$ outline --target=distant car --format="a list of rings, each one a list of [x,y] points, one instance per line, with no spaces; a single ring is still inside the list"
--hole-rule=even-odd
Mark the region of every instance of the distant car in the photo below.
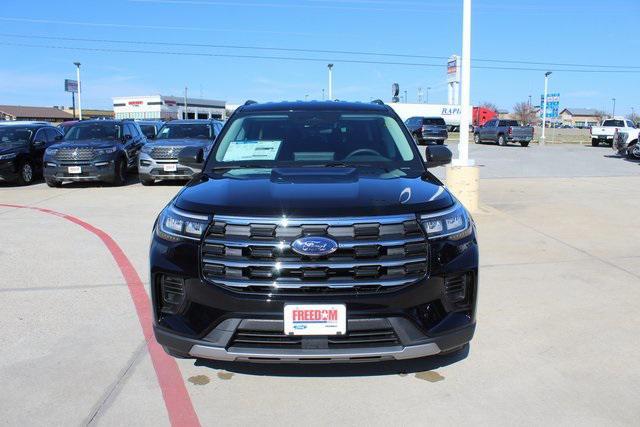
[[[204,149],[205,157],[212,147],[213,143],[223,126],[220,120],[176,120],[165,123],[155,139],[147,143],[142,149],[139,157],[138,170],[140,182],[144,185],[151,185],[157,180],[184,180],[189,179],[196,173],[201,171],[178,162],[178,156],[183,148],[196,146]]]
[[[418,117],[412,117],[406,120],[405,124],[412,135],[418,144],[436,144],[443,145],[448,136],[447,126],[445,120],[441,117]]]
[[[489,142],[496,143],[501,146],[505,146],[509,142],[518,142],[523,147],[527,147],[533,138],[534,131],[532,127],[528,126],[520,126],[516,120],[500,119],[492,119],[483,126],[476,129],[474,133],[474,143]]]
[[[43,168],[43,155],[46,148],[62,137],[62,133],[54,126],[45,122],[5,122],[0,127],[0,181],[15,182],[20,185],[27,185],[32,183],[37,175],[41,175]]]
[[[592,146],[597,147],[600,143],[604,143],[612,147],[614,141],[614,137],[617,132],[631,134],[638,133],[635,124],[630,120],[628,120],[623,117],[616,117],[609,119],[605,119],[600,126],[591,127],[591,140]]]
[[[68,121],[60,123],[57,127],[61,131],[63,135],[66,134],[69,129],[74,125],[78,123],[78,121],[74,120],[72,121]]]
[[[149,139],[154,139],[157,135],[160,129],[161,129],[165,122],[160,120],[150,121],[145,121],[139,120],[141,121],[136,121],[140,127],[145,136]]]
[[[136,166],[139,149],[148,141],[135,121],[119,120],[89,120],[77,123],[67,132],[62,141],[47,148],[44,158],[44,174],[46,183],[51,187],[60,187],[64,181],[102,181],[117,185],[124,185],[128,168]]]

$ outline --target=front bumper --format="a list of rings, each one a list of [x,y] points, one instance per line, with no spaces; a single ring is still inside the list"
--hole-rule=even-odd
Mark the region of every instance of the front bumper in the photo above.
[[[138,172],[141,179],[154,180],[184,180],[191,179],[193,175],[200,171],[178,163],[178,159],[165,159],[161,160],[152,158],[149,154],[141,152],[139,155],[138,164]],[[175,170],[164,170],[167,169],[173,169],[175,165]],[[165,166],[169,164],[169,168]]]
[[[80,182],[83,181],[110,181],[114,179],[115,175],[115,161],[110,159],[101,159],[99,158],[95,160],[78,162],[50,160],[45,158],[44,165],[44,176],[47,180]],[[80,167],[81,173],[71,173],[69,167]]]
[[[429,275],[415,283],[393,291],[361,294],[356,291],[342,294],[304,295],[254,294],[229,289],[201,280],[199,269],[199,245],[192,242],[168,242],[154,236],[150,252],[151,270],[151,292],[154,309],[154,330],[157,341],[168,350],[193,357],[225,361],[318,363],[399,360],[435,355],[462,346],[470,341],[474,335],[478,276],[478,247],[474,237],[452,244],[444,242],[432,244],[432,268]],[[344,303],[347,308],[347,334],[343,337],[347,342],[335,343],[337,336],[315,337],[284,335],[283,315],[285,303],[318,304]],[[160,278],[166,275],[182,278],[184,300],[177,311],[165,313]],[[471,277],[468,292],[469,297],[461,308],[447,298],[447,279],[461,275]],[[374,335],[386,333],[394,338],[385,342],[374,339],[363,344],[351,341],[354,332],[363,333],[362,330],[372,330]],[[261,342],[260,334],[266,334],[267,341]],[[275,336],[276,344],[270,341]]]

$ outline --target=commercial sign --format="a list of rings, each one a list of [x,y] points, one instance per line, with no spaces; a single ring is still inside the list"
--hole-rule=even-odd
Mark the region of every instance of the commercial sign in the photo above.
[[[76,80],[65,79],[64,88],[65,86],[65,92],[79,93],[78,92],[78,84]]]
[[[460,56],[456,55],[452,55],[448,60],[447,65],[447,79],[448,83],[456,82],[460,82]]]
[[[546,118],[550,119],[554,119],[559,117],[560,107],[560,94],[558,93],[547,94],[546,111]],[[541,95],[540,112],[540,117],[542,117],[544,106],[544,95]]]
[[[128,105],[133,106],[138,106],[143,105],[143,101],[130,101],[129,100]]]

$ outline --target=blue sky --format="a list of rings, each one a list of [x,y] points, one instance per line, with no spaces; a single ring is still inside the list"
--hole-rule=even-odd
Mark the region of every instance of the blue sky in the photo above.
[[[70,96],[63,92],[63,79],[76,77],[72,61],[83,62],[84,107],[110,108],[112,96],[155,94],[181,94],[186,84],[191,95],[237,102],[252,98],[261,101],[289,99],[320,99],[327,84],[326,59],[334,63],[334,98],[350,100],[389,99],[391,83],[398,82],[402,91],[407,90],[410,103],[416,99],[418,87],[430,87],[429,102],[446,103],[445,59],[353,55],[349,54],[286,52],[170,45],[184,43],[373,52],[444,57],[460,52],[462,0],[295,0],[170,0],[46,1],[34,0],[26,2],[6,2],[0,10],[2,58],[0,62],[0,104],[45,105],[70,105]],[[640,1],[550,0],[473,0],[473,58],[581,64],[621,65],[637,67],[634,73],[580,73],[556,70],[550,79],[550,92],[561,92],[561,107],[591,107],[610,111],[613,97],[617,99],[616,113],[640,112],[640,53]],[[543,71],[472,69],[472,103],[490,101],[507,110],[530,95],[538,101],[543,87]],[[221,54],[316,58],[319,62],[282,60],[73,50],[77,48],[164,51],[201,54]],[[33,36],[148,42],[165,42],[169,45],[131,44],[45,39]],[[354,60],[434,64],[441,67],[345,63],[340,60]],[[577,67],[478,62],[474,64],[572,70]],[[12,44],[65,47],[67,49],[19,46]]]

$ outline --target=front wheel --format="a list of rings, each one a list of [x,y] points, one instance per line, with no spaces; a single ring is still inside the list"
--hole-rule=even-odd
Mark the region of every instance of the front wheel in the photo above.
[[[33,165],[29,161],[25,161],[20,164],[18,173],[18,177],[17,181],[19,185],[28,185],[32,183],[34,179],[34,172]]]
[[[521,141],[520,144],[523,147],[528,147],[529,143],[529,141]]]
[[[155,180],[153,179],[144,178],[140,177],[140,183],[144,186],[150,186],[154,184],[155,182]]]
[[[479,144],[480,143],[480,139],[479,134],[475,133],[477,134],[474,134],[474,142],[475,144]]]
[[[627,151],[627,156],[629,159],[636,160],[640,160],[640,147],[638,144],[634,144],[634,145],[628,148]]]
[[[499,146],[505,146],[507,145],[506,140],[504,136],[505,135],[499,135],[498,140],[498,142],[497,140]]]
[[[598,139],[593,139],[592,137],[591,143],[593,147],[597,147],[599,146],[599,142]]]
[[[114,175],[113,179],[111,183],[115,186],[121,186],[125,184],[126,180],[127,166],[126,162],[123,158],[119,158],[116,162],[114,166]]]
[[[52,188],[59,188],[62,186],[62,182],[54,179],[46,179],[45,181],[47,185],[48,186]]]

